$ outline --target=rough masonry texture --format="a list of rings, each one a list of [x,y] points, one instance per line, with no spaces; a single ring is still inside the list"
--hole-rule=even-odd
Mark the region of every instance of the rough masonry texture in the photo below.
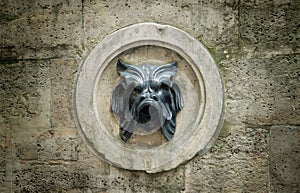
[[[53,1],[7,0],[1,2],[0,23],[1,51],[0,64],[0,192],[154,192],[299,192],[300,188],[300,126],[300,91],[299,87],[300,75],[300,47],[299,43],[300,31],[300,3],[295,0],[270,0],[266,1],[243,0],[195,1],[191,0],[163,1],[134,0],[122,1],[57,0]],[[196,156],[190,161],[170,171],[153,174],[137,171],[129,171],[112,166],[97,158],[83,141],[76,127],[73,105],[73,96],[78,69],[91,50],[107,35],[121,28],[140,22],[154,22],[176,26],[192,35],[207,47],[218,65],[224,84],[225,92],[224,117],[225,121],[220,135],[211,150],[203,156]]]

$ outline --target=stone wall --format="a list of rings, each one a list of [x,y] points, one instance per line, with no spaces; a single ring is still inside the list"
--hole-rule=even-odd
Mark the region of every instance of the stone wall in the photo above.
[[[70,193],[85,192],[263,192],[300,192],[300,186],[300,65],[299,61],[300,57],[300,3],[296,0],[238,0],[199,1],[187,0],[125,0],[103,0],[99,1],[83,0],[39,0],[5,0],[0,3],[1,10],[0,105],[0,192],[66,192]],[[114,31],[131,24],[147,21],[173,25],[189,33],[205,45],[213,56],[221,72],[225,88],[225,122],[220,135],[211,150],[203,156],[196,156],[190,161],[171,171],[153,174],[137,171],[129,171],[111,166],[94,155],[82,140],[75,123],[73,104],[73,94],[79,67],[94,46],[106,36]]]

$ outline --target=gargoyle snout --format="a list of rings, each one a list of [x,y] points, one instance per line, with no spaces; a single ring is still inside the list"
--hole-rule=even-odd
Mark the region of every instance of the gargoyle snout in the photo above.
[[[139,102],[141,102],[145,100],[145,99],[150,100],[148,99],[152,100],[151,99],[155,101],[159,101],[159,99],[158,95],[154,92],[150,92],[146,91],[147,92],[143,92],[140,96]]]

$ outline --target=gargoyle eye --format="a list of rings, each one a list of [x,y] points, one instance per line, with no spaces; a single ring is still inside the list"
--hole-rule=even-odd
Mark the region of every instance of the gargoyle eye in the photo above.
[[[152,82],[150,85],[151,89],[155,91],[156,91],[160,90],[161,86],[161,84],[156,82]]]
[[[169,88],[170,87],[166,84],[162,83],[160,86],[161,90],[162,89],[168,90]]]
[[[138,92],[142,92],[143,90],[143,86],[139,85],[135,87],[134,90],[134,91]]]

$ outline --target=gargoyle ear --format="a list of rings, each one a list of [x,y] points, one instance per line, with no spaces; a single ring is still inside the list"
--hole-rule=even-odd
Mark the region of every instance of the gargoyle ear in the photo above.
[[[117,71],[120,76],[121,72],[123,72],[127,70],[131,65],[124,62],[120,59],[118,59],[117,66]]]
[[[173,95],[175,108],[174,110],[177,112],[181,110],[183,108],[184,104],[182,97],[181,92],[178,85],[175,83],[174,83],[171,89],[172,97]]]
[[[119,75],[125,79],[126,85],[132,84],[132,83],[137,85],[138,84],[142,84],[145,79],[146,81],[146,76],[142,69],[137,66],[129,64],[123,62],[120,58],[117,63],[117,71]]]
[[[171,78],[176,75],[177,71],[178,65],[176,61],[174,61],[174,62],[157,67],[154,71],[153,74],[154,79],[158,81],[158,82],[162,82],[170,86],[172,85],[172,83]]]

